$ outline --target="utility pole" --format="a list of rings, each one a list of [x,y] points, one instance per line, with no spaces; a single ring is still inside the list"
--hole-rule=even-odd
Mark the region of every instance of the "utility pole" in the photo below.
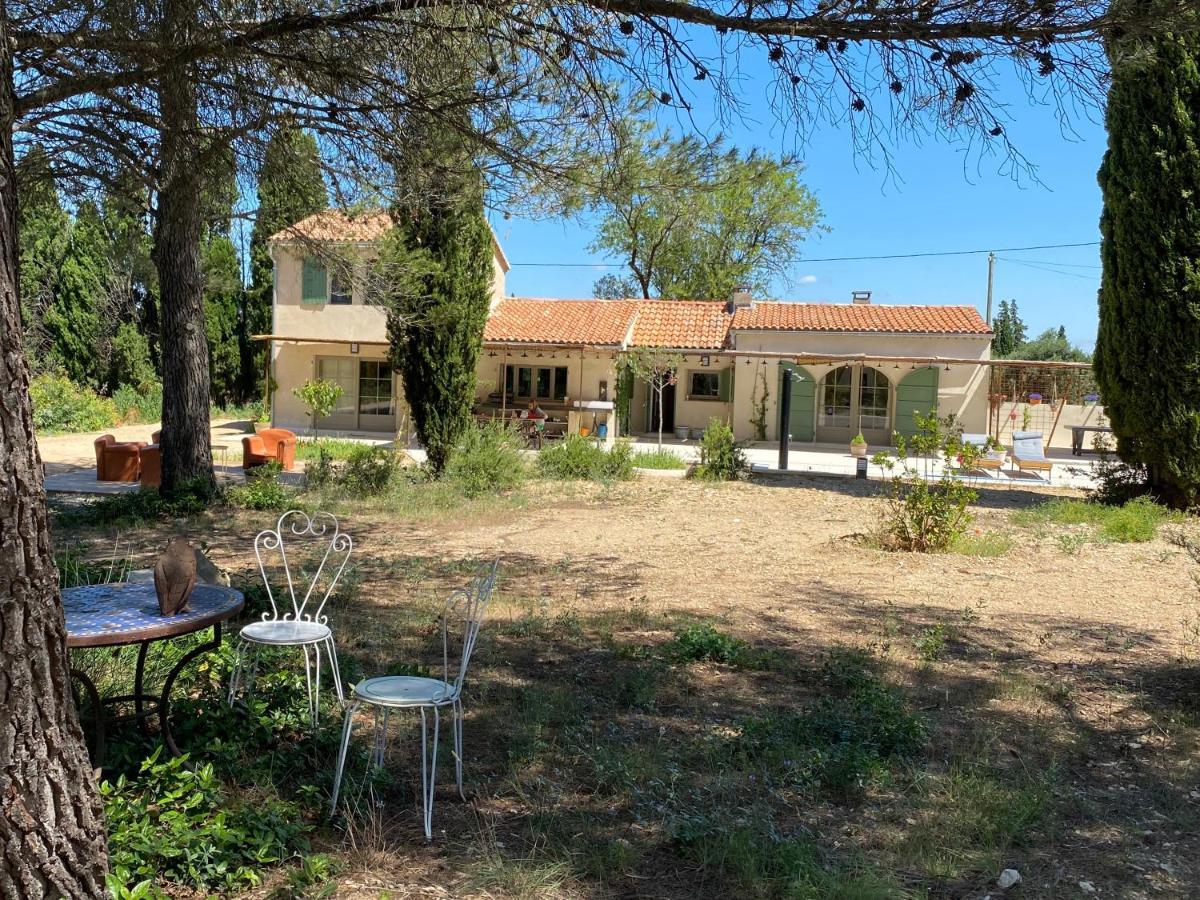
[[[994,271],[996,258],[994,252],[989,252],[988,257],[988,279],[987,284],[986,315],[985,320],[988,327],[990,328],[992,324],[992,311],[993,291]]]

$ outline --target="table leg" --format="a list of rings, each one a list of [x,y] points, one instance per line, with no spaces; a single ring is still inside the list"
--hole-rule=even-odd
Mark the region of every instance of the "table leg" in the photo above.
[[[71,679],[77,681],[83,688],[92,706],[92,713],[94,737],[94,744],[92,748],[91,761],[96,768],[102,766],[105,747],[104,722],[104,708],[101,702],[97,688],[91,678],[81,670],[73,668],[69,671]],[[82,712],[82,703],[79,702],[79,698],[75,698],[77,712]]]
[[[160,719],[160,728],[163,741],[171,755],[179,756],[180,752],[174,740],[170,726],[170,693],[176,679],[185,666],[201,654],[219,649],[221,642],[221,623],[217,622],[213,627],[213,638],[210,642],[197,646],[183,656],[167,675],[159,701],[158,708]]]
[[[146,720],[147,716],[144,707],[144,702],[146,698],[144,690],[144,679],[145,663],[149,645],[148,641],[139,643],[138,654],[135,669],[134,698],[136,717],[139,729],[143,735],[148,737],[149,732]]]

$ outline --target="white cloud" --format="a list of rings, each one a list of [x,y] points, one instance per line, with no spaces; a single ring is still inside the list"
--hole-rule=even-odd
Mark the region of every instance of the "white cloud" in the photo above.
[[[801,284],[811,285],[812,284],[816,284],[819,280],[817,276],[810,274],[801,277],[799,280]]]

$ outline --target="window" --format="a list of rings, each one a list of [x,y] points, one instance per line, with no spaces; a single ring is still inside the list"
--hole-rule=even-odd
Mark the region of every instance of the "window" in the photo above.
[[[508,396],[520,399],[532,399],[563,402],[567,396],[568,378],[568,366],[542,367],[506,366],[505,391]]]
[[[329,303],[332,305],[349,305],[352,301],[352,286],[340,276],[336,274],[331,274],[329,286]]]
[[[317,371],[319,378],[335,382],[343,389],[330,416],[355,415],[355,398],[358,385],[356,360],[348,358],[319,358]]]
[[[852,372],[849,366],[842,366],[826,374],[822,387],[819,425],[835,427],[850,427],[851,421]]]
[[[358,412],[363,415],[389,416],[394,414],[393,385],[393,375],[392,368],[387,362],[365,361],[359,362],[358,392]]]
[[[688,397],[696,399],[720,399],[720,379],[717,372],[691,372],[688,387]]]
[[[890,385],[886,376],[875,368],[863,368],[859,394],[860,416],[860,429],[874,429],[887,430],[889,417],[888,417]]]
[[[322,262],[317,258],[307,257],[303,260],[302,267],[301,303],[306,304],[323,304],[327,301],[328,287],[328,273]]]

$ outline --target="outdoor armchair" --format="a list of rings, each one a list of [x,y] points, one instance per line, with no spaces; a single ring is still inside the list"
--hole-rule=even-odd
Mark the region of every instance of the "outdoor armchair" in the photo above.
[[[138,481],[140,469],[140,452],[144,444],[137,442],[117,442],[112,434],[104,434],[94,441],[97,477],[97,481],[111,481],[134,482]]]
[[[297,438],[293,432],[283,429],[266,429],[259,433],[243,437],[243,471],[274,461],[279,463],[284,470],[290,470],[295,461]]]

